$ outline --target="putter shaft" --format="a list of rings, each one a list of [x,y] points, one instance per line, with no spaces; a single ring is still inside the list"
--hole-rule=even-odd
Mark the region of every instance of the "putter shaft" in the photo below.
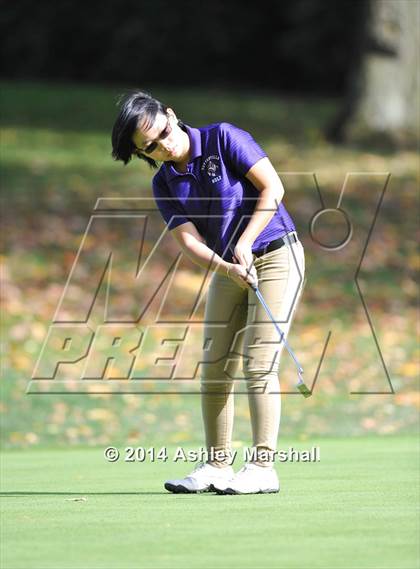
[[[298,382],[297,387],[302,394],[307,398],[307,397],[311,396],[311,392],[304,382],[302,377],[303,369],[297,359],[294,353],[286,339],[284,333],[280,328],[277,323],[269,307],[265,301],[257,285],[250,284],[251,287],[264,308],[266,312],[275,326],[277,331],[280,336],[280,341],[284,341],[283,342],[286,348],[293,360],[296,366],[298,375]]]
[[[286,348],[293,360],[296,366],[298,375],[298,379],[297,388],[302,394],[306,398],[310,397],[312,394],[311,390],[307,387],[302,377],[303,369],[298,361],[286,339],[284,336],[284,334],[278,325],[270,309],[264,299],[257,285],[248,283],[255,293],[260,302],[276,328],[276,329],[280,336],[280,341],[283,341]],[[233,257],[235,257],[232,247],[229,247]]]

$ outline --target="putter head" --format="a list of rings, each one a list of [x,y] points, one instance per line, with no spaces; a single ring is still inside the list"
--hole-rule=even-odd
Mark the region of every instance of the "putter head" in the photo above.
[[[312,395],[312,391],[309,390],[309,389],[304,382],[300,382],[302,383],[297,384],[297,388],[302,394],[306,399]]]
[[[298,380],[297,388],[302,394],[306,399],[312,395],[312,391],[308,388],[303,380],[302,373],[303,375],[303,370],[300,366],[298,369],[299,382]]]

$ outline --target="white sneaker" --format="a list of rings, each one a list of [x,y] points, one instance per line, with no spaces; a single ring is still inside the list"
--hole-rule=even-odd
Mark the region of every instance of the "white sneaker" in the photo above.
[[[223,486],[229,482],[234,476],[234,471],[231,466],[223,467],[215,467],[208,463],[204,463],[197,466],[190,475],[182,479],[176,480],[167,480],[164,485],[166,490],[175,493],[196,493],[214,491],[214,485],[217,484]]]
[[[234,477],[233,479],[222,484],[217,482],[214,487],[218,494],[244,494],[267,493],[275,493],[279,492],[279,482],[277,474],[273,467],[263,467],[250,463],[243,466]]]

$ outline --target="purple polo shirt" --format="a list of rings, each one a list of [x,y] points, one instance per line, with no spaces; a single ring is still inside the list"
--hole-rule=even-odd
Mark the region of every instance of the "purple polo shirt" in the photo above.
[[[162,216],[170,230],[184,223],[191,221],[206,241],[207,246],[227,261],[233,260],[228,246],[234,246],[246,227],[254,211],[260,193],[245,176],[251,167],[267,155],[249,133],[231,124],[223,122],[209,125],[201,128],[185,127],[191,142],[190,160],[186,173],[179,173],[172,162],[164,162],[153,179],[153,195]],[[295,224],[281,202],[273,217],[256,239],[252,246],[252,252],[261,249],[271,241],[295,229]]]

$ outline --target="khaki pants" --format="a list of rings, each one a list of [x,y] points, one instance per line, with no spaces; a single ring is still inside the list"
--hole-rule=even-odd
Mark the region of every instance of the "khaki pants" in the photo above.
[[[207,451],[218,458],[225,453],[227,457],[210,461],[216,466],[225,466],[229,462],[228,457],[231,446],[234,412],[234,383],[237,391],[247,392],[252,426],[253,444],[258,451],[276,450],[280,420],[281,404],[278,372],[280,356],[285,350],[275,327],[251,288],[243,289],[226,276],[215,273],[211,280],[206,302],[201,383],[201,399]],[[258,258],[254,255],[254,263],[258,276],[258,286],[278,325],[287,337],[303,286],[305,267],[304,248],[299,240],[295,243],[287,244]],[[258,461],[263,467],[271,465],[263,458],[265,451]],[[242,362],[243,377],[237,374],[238,362]],[[299,349],[294,347],[295,354]]]

